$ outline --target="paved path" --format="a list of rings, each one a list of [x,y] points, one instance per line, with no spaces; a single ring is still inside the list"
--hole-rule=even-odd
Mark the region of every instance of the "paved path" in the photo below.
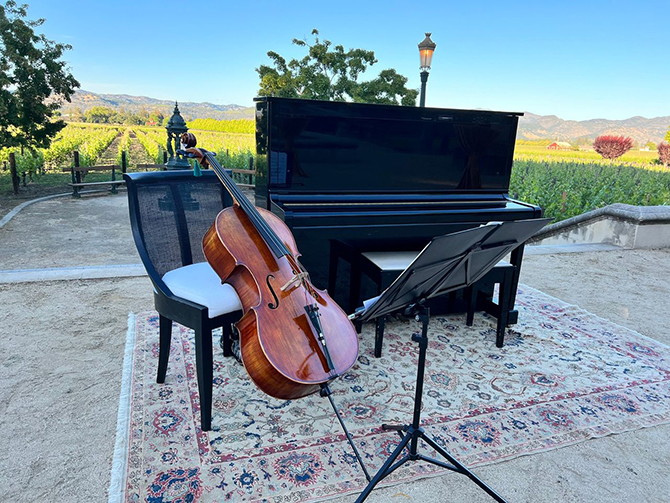
[[[135,264],[141,263],[132,238],[128,214],[126,192],[122,191],[118,195],[86,196],[81,199],[59,198],[36,203],[24,209],[0,229],[0,270]]]

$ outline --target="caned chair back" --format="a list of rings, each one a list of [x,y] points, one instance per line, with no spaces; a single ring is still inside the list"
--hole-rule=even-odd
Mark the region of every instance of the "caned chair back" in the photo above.
[[[128,191],[130,219],[135,242],[144,265],[154,285],[166,295],[172,294],[160,278],[167,272],[183,266],[205,261],[202,249],[202,238],[213,223],[217,214],[224,208],[232,205],[232,199],[213,172],[205,169],[200,177],[195,177],[192,171],[168,171],[124,174]]]

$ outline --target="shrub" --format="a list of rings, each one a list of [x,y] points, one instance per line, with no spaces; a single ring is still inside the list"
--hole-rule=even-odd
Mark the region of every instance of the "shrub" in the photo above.
[[[659,159],[662,164],[666,166],[670,166],[670,144],[662,142],[658,146],[658,151]]]
[[[621,156],[633,147],[633,140],[629,137],[619,136],[603,135],[596,138],[593,144],[594,150],[600,154],[603,158],[612,160]]]

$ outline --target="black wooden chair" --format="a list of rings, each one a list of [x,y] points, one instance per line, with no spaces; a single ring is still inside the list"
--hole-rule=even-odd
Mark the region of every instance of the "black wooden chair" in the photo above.
[[[212,330],[222,326],[222,345],[225,357],[231,355],[231,324],[241,317],[241,304],[235,291],[229,284],[224,284],[205,260],[202,250],[202,238],[222,208],[232,205],[232,200],[212,171],[203,171],[201,177],[195,177],[191,170],[123,174],[128,191],[130,219],[134,239],[141,259],[154,286],[155,307],[159,314],[160,334],[159,359],[157,382],[161,383],[165,381],[170,349],[172,325],[173,321],[194,329],[196,360],[202,430],[211,430],[213,371]]]

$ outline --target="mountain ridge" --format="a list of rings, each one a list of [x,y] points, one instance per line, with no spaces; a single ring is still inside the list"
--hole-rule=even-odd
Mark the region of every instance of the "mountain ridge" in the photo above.
[[[150,112],[158,109],[164,116],[171,116],[175,105],[175,101],[158,99],[145,96],[138,96],[123,94],[96,93],[84,90],[77,90],[73,96],[71,102],[62,103],[60,110],[65,117],[78,109],[83,113],[96,106],[107,107],[116,110],[122,109],[132,113],[136,113],[144,109]],[[178,102],[180,112],[186,121],[198,118],[233,119],[247,118],[251,120],[254,116],[253,107],[245,107],[236,104],[220,105],[207,102]]]
[[[525,112],[519,123],[517,139],[550,139],[560,141],[574,141],[582,139],[594,139],[598,136],[606,134],[628,136],[632,138],[639,143],[643,144],[649,141],[657,143],[663,139],[670,125],[670,116],[655,117],[650,119],[640,116],[634,116],[627,119],[617,120],[597,118],[580,121],[562,119],[555,115],[542,116],[529,112]]]
[[[555,115],[540,115],[524,111],[524,116],[520,118],[517,138],[530,140],[543,139],[562,141],[574,141],[582,139],[595,139],[598,135],[608,134],[629,136],[642,145],[650,140],[657,144],[663,139],[670,125],[670,116],[648,118],[637,116],[621,120],[597,118],[580,121],[563,119]],[[95,106],[100,106],[137,113],[143,109],[150,111],[158,109],[166,116],[170,116],[174,108],[174,101],[124,94],[106,94],[77,89],[70,103],[64,103],[61,107],[61,111],[66,117],[78,108],[82,113]],[[183,117],[187,121],[199,118],[230,119],[254,119],[254,108],[235,104],[220,105],[209,102],[180,102],[179,107]]]

